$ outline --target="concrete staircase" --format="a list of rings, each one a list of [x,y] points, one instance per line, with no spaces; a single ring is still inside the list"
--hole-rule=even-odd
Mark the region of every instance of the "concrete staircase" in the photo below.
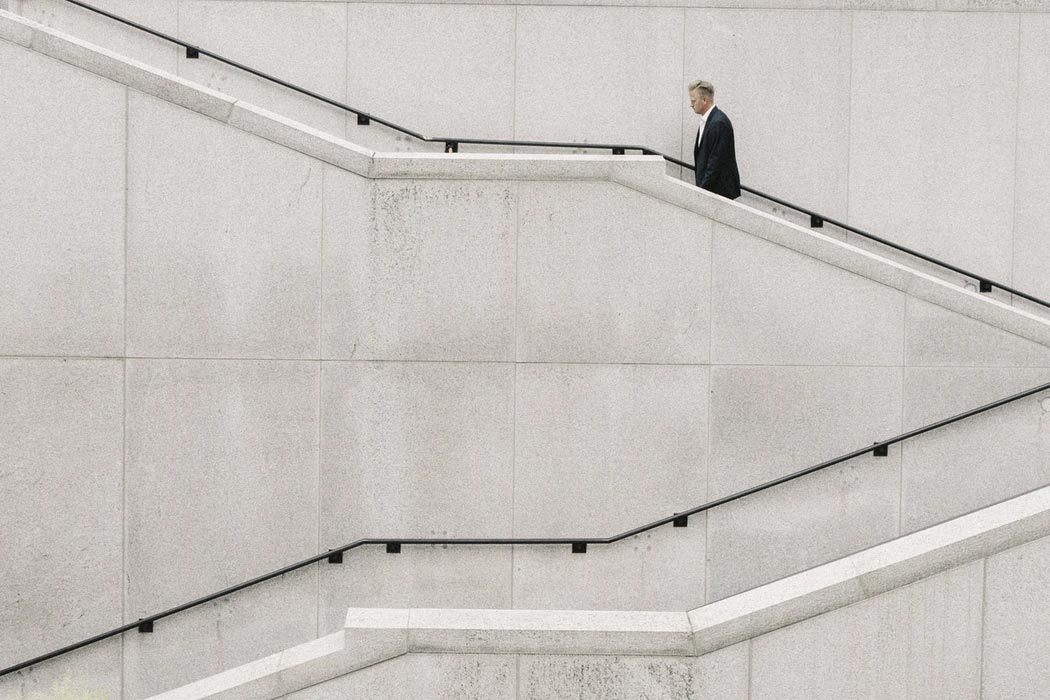
[[[14,457],[3,555],[5,598],[0,663],[14,662],[363,536],[603,536],[675,512],[1050,379],[1050,323],[1042,312],[961,285],[669,178],[659,157],[378,153],[0,11],[0,78],[13,193],[0,206],[14,244],[0,270],[13,292],[0,310],[0,387],[24,412],[3,433]],[[756,697],[869,697],[970,697],[982,667],[989,696],[1039,676],[973,664],[972,649],[1000,649],[1000,637],[973,635],[972,619],[931,639],[940,660],[971,663],[959,677],[900,675],[893,659],[856,674],[825,675],[807,624],[838,640],[855,624],[835,619],[871,606],[868,648],[886,652],[904,623],[883,609],[911,610],[913,592],[934,606],[938,625],[973,612],[971,596],[990,556],[1012,572],[1041,546],[1007,538],[943,566],[930,554],[908,579],[866,589],[854,568],[877,552],[912,562],[907,547],[993,511],[981,509],[1050,484],[1050,405],[1040,396],[712,513],[582,557],[564,548],[366,552],[160,624],[154,635],[135,635],[0,681],[2,698],[32,698],[65,687],[120,700],[202,691],[252,673],[269,693],[278,668],[321,665],[367,693],[385,697],[415,676],[420,695],[560,697],[592,681],[601,697],[749,691]],[[347,633],[346,608],[447,610],[421,616],[493,646],[401,646],[399,659],[344,675],[376,660],[345,636],[412,640],[421,613],[355,613]],[[619,640],[598,658],[580,653],[587,637]],[[64,574],[46,554],[77,550],[77,565]],[[716,652],[696,640],[742,628]],[[629,613],[523,613],[535,610],[633,610]],[[654,647],[684,658],[653,665]],[[250,664],[195,688],[184,684]],[[852,583],[826,584],[845,565]],[[452,613],[449,609],[505,609],[506,613]]]

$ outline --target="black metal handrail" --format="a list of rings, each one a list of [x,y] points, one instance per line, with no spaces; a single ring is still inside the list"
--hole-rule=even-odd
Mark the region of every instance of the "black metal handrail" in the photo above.
[[[687,527],[689,517],[732,502],[870,453],[879,456],[887,456],[889,446],[1050,389],[1049,382],[930,424],[754,486],[608,537],[554,538],[364,538],[319,554],[172,608],[1,670],[0,677],[18,671],[134,629],[144,633],[152,632],[155,622],[188,609],[213,601],[324,560],[334,564],[343,563],[343,553],[365,546],[384,545],[388,553],[399,554],[403,545],[487,546],[542,545],[569,545],[574,553],[586,553],[588,545],[610,545],[668,524],[678,527]]]
[[[445,152],[456,153],[461,144],[496,146],[562,148],[584,148],[611,150],[614,155],[621,155],[629,151],[638,151],[643,155],[660,156],[670,163],[695,171],[695,165],[642,145],[528,141],[450,137],[430,137],[367,112],[329,98],[215,53],[78,0],[64,0],[72,4],[183,47],[188,58],[198,58],[203,55],[355,115],[359,124],[366,125],[373,121],[401,133],[426,143],[445,143]],[[989,278],[891,241],[750,187],[741,184],[742,190],[810,217],[811,227],[820,228],[826,223],[976,281],[980,292],[987,293],[997,289],[1049,309],[1050,302],[1018,290]]]

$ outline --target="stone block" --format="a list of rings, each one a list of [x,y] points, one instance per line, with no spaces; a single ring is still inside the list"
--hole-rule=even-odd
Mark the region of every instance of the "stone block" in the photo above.
[[[128,360],[127,375],[127,616],[136,619],[317,554],[318,445],[318,369],[315,363],[290,362],[161,360]]]
[[[907,310],[905,360],[909,366],[979,367],[1050,367],[1050,348],[1035,342],[916,298],[909,298]]]
[[[1045,79],[1050,71],[1050,60],[1045,49],[1050,41],[1050,16],[1041,12],[1020,15],[1020,40],[1016,160],[1015,211],[1012,282],[1015,288],[1045,300],[1050,299],[1050,256],[1046,244],[1046,223],[1050,218],[1050,205],[1043,193],[1045,183],[1050,181],[1050,136],[1046,128],[1046,116],[1050,103],[1050,87]]]
[[[0,200],[0,328],[0,355],[63,355],[116,356],[123,355],[125,159],[125,88],[10,43],[0,44],[0,93],[5,97],[0,103],[0,169],[4,174],[3,195]]]
[[[319,352],[322,165],[317,161],[155,99],[132,92],[130,102],[127,280],[128,353],[133,356],[196,357],[317,358]]]
[[[0,698],[7,700],[55,700],[69,698],[80,700],[120,700],[122,696],[122,669],[121,642],[119,638],[107,640],[19,672],[0,678]],[[29,654],[10,659],[12,664],[26,660]],[[100,629],[81,633],[77,642]],[[59,647],[53,643],[45,651],[51,651]],[[118,626],[119,608],[113,626]],[[6,659],[0,662],[0,667],[7,667]]]
[[[711,368],[711,428],[709,498],[718,498],[823,462],[901,433],[902,373],[898,367],[795,367],[717,366]],[[899,450],[893,447],[890,460],[899,461]]]
[[[346,94],[351,105],[426,136],[486,139],[510,139],[514,138],[515,32],[515,8],[488,5],[348,3],[348,26]],[[358,126],[354,115],[347,122],[347,136],[353,141],[383,151],[404,151],[443,150],[443,144],[427,144],[378,125]],[[463,144],[460,151],[477,151],[481,147]]]
[[[918,697],[955,698],[962,700],[977,700],[980,694],[982,578],[983,562],[975,562],[911,585],[776,631],[751,641],[751,697],[755,700],[823,700],[876,697],[887,700],[903,700]]]
[[[1008,698],[1037,697],[1050,685],[1050,670],[1043,661],[1050,650],[1050,643],[1046,631],[1050,622],[1050,610],[1045,593],[1050,577],[1050,538],[1045,538],[989,557],[987,564],[983,658],[982,697],[988,700],[1004,700]]]
[[[1010,278],[1015,189],[1014,185],[1017,96],[1018,16],[1009,13],[905,12],[858,12],[853,18],[849,216],[852,224],[961,267],[1004,281]]]
[[[5,668],[120,625],[123,521],[123,369],[120,360],[0,359],[0,391],[5,407],[0,425],[0,483],[4,484],[0,519],[0,596],[5,602],[0,611],[0,668]],[[87,652],[53,664],[58,675],[70,670],[70,677],[83,679],[84,659],[93,658],[104,668],[108,657]],[[27,687],[41,689],[62,677],[42,669],[25,673]]]
[[[607,536],[703,503],[707,473],[707,410],[708,372],[707,367],[656,365],[569,365],[521,364],[517,366],[515,466],[515,535],[534,537]]]
[[[697,606],[704,600],[705,520],[702,516],[692,516],[686,529],[663,526],[653,531],[609,545],[590,544],[585,554],[573,553],[570,545],[552,546],[516,546],[514,553],[513,606],[524,609],[634,610],[680,611]],[[594,525],[580,523],[578,532],[585,534],[598,530]],[[640,525],[671,513],[658,512],[655,517],[643,518],[634,524]],[[599,535],[616,534],[598,531]]]
[[[612,143],[648,146],[670,155],[681,150],[681,105],[686,93],[681,77],[683,54],[683,14],[678,8],[526,6],[517,8],[516,54],[515,131],[516,139],[584,143]]]
[[[518,357],[519,361],[691,363],[706,363],[709,354],[711,222],[690,212],[612,183],[557,183],[529,182],[521,184],[518,286]]]
[[[699,658],[628,656],[569,656],[523,655],[519,657],[518,697],[522,700],[552,700],[569,697],[580,700],[631,700],[638,698],[657,700],[673,700],[692,697],[716,700],[745,700],[748,696],[748,648],[745,643]]]
[[[1050,483],[1050,393],[1039,394],[919,436],[904,444],[902,468],[902,532],[910,532]],[[1050,369],[972,368],[908,368],[906,372],[904,417],[906,430],[916,428],[1050,381]]]
[[[321,564],[319,587],[319,611],[321,632],[340,630],[349,606],[410,608],[415,607],[459,608],[507,608],[513,605],[512,580],[513,560],[510,546],[429,546],[403,545],[399,554],[388,554],[382,545],[362,547],[344,554],[344,564]]]
[[[712,363],[729,364],[899,366],[902,360],[905,295],[894,289],[734,229],[715,224],[712,257]]]
[[[887,458],[865,456],[714,509],[708,515],[707,568],[707,601],[713,601],[835,559],[893,538],[898,534],[900,464],[898,451]]]
[[[683,130],[681,158],[691,164],[699,119],[692,111],[686,93],[686,84],[700,78],[715,83],[716,103],[733,122],[738,165],[743,181],[749,186],[842,220],[846,217],[850,122],[851,14],[840,11],[785,10],[688,9],[685,15],[685,83],[680,87]],[[693,181],[693,172],[687,172],[687,180]],[[775,115],[791,115],[787,120]]]
[[[329,168],[325,182],[324,357],[334,359],[465,360],[511,360],[514,352],[516,185],[504,182],[389,180],[370,182]]]
[[[51,28],[173,74],[177,73],[177,58],[180,49],[177,45],[99,14],[84,9],[63,0],[22,0],[19,12],[28,19]],[[178,35],[178,0],[155,0],[145,3],[138,0],[93,0],[90,4],[100,9],[169,35]]]
[[[153,634],[131,632],[124,635],[124,700],[137,700],[193,683],[315,639],[317,627],[316,604],[317,576],[316,567],[309,567],[155,622]],[[129,605],[129,615],[132,621],[143,612],[140,604]],[[198,576],[214,567],[198,567],[189,572]],[[261,558],[267,553],[261,548],[251,553]],[[130,575],[133,586],[136,577],[133,571]],[[151,608],[146,614],[157,612]]]
[[[237,1],[183,0],[179,5],[179,30],[183,40],[338,102],[345,102],[346,42],[346,7],[342,4]],[[180,76],[340,137],[344,136],[346,115],[343,110],[204,56],[190,60],[181,51],[178,68]]]
[[[411,698],[423,700],[516,700],[516,656],[510,655],[408,654],[288,695],[286,700],[371,700],[375,698]]]

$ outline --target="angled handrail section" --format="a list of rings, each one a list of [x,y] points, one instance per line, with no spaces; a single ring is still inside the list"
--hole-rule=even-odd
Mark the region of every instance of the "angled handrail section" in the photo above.
[[[445,143],[445,152],[456,153],[461,144],[517,147],[584,148],[611,150],[614,155],[622,155],[629,151],[638,151],[643,155],[659,156],[672,164],[695,171],[695,165],[643,145],[480,139],[453,137],[430,137],[364,111],[319,94],[177,38],[78,0],[64,0],[71,4],[121,23],[184,48],[189,59],[205,56],[357,116],[358,125],[368,125],[373,121],[393,130],[427,143]],[[879,244],[974,280],[981,293],[989,293],[997,289],[1050,310],[1050,302],[981,275],[923,253],[750,187],[741,185],[742,190],[810,217],[811,227],[818,228],[827,223]]]
[[[433,545],[460,546],[569,545],[574,553],[586,553],[588,545],[610,545],[668,524],[686,528],[689,516],[701,513],[870,453],[879,456],[886,456],[890,446],[1050,389],[1050,383],[1046,383],[921,427],[760,484],[608,537],[554,538],[363,538],[300,561],[158,613],[0,670],[1,677],[135,629],[145,633],[152,632],[155,622],[197,606],[213,601],[324,560],[334,564],[342,563],[345,552],[367,546],[384,545],[388,553],[400,553],[402,545]]]

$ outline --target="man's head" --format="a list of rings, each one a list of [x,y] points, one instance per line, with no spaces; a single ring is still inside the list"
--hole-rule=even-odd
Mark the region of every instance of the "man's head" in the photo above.
[[[691,106],[694,112],[701,115],[705,115],[713,104],[714,100],[714,86],[709,82],[701,80],[697,80],[689,84],[688,91]]]

